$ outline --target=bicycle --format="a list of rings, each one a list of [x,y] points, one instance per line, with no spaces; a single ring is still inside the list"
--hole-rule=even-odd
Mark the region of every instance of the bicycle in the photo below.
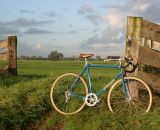
[[[50,95],[51,102],[56,111],[57,111],[62,114],[66,115],[67,114],[73,114],[77,113],[83,109],[85,105],[90,106],[94,106],[100,101],[98,98],[101,94],[105,92],[109,86],[111,86],[110,91],[109,89],[107,101],[109,109],[111,112],[122,111],[129,111],[133,112],[138,111],[147,112],[150,110],[152,103],[152,95],[151,91],[149,87],[145,82],[140,79],[136,77],[125,77],[125,73],[126,69],[129,65],[133,66],[132,70],[128,70],[130,71],[134,71],[136,67],[135,66],[132,62],[133,59],[124,58],[120,58],[119,61],[119,65],[106,65],[92,64],[88,63],[87,58],[91,57],[94,55],[92,54],[80,54],[80,57],[85,59],[85,64],[80,73],[80,74],[71,73],[67,73],[63,74],[56,79],[53,83],[53,84],[51,88]],[[119,71],[117,75],[106,85],[96,93],[93,93],[89,69],[92,68],[104,68],[119,69]],[[86,84],[86,81],[81,77],[83,76],[86,71],[88,81]],[[124,60],[126,64],[123,67],[122,63],[122,60]]]

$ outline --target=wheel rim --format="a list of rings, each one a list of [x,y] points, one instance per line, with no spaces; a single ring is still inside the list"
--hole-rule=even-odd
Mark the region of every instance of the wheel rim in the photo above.
[[[85,105],[85,103],[83,99],[77,96],[72,96],[73,92],[80,95],[85,97],[88,92],[87,86],[84,80],[80,77],[79,79],[74,85],[74,87],[76,88],[72,89],[72,93],[69,89],[71,85],[72,85],[74,81],[77,77],[78,75],[71,73],[67,73],[62,75],[56,79],[52,86],[50,94],[51,102],[53,106],[59,113],[64,114],[74,114],[82,110]]]
[[[124,93],[124,90],[122,86],[122,81],[121,79],[116,82],[111,88],[108,95],[108,105],[111,112],[113,112],[122,111],[131,113],[140,112],[147,112],[150,110],[152,102],[152,95],[150,90],[147,84],[140,79],[139,78],[131,77],[126,77],[125,79],[125,83],[127,90],[128,96],[126,97]]]

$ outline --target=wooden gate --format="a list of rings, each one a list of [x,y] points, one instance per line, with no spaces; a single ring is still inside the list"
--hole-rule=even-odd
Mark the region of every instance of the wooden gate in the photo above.
[[[4,40],[0,40],[0,63],[1,61],[0,65],[3,61],[6,61],[7,63],[7,65],[0,69],[0,72],[5,73],[11,74],[13,75],[17,75],[17,37],[15,36],[9,36],[8,39]]]
[[[131,75],[139,77],[142,79],[156,90],[160,90],[160,25],[153,23],[143,19],[142,17],[128,17],[127,20],[127,26],[126,41],[126,45],[125,56],[131,56],[136,58],[138,62],[138,66],[139,65],[137,69],[134,73],[127,75]]]

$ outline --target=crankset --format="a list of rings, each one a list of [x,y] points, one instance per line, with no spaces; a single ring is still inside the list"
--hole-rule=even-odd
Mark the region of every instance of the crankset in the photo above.
[[[99,101],[96,94],[92,93],[90,93],[86,95],[85,99],[85,103],[89,106],[95,106]]]

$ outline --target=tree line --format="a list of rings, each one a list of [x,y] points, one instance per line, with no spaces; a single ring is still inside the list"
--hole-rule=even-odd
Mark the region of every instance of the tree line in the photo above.
[[[51,51],[48,55],[47,57],[37,56],[28,56],[22,55],[18,57],[18,59],[23,60],[60,60],[64,58],[63,53],[61,53],[56,50],[55,51]]]
[[[61,59],[70,60],[74,60],[78,59],[79,60],[84,60],[82,58],[78,57],[73,57],[75,56],[66,58],[65,56],[65,59],[63,53],[59,52],[56,50],[55,51],[51,51],[48,55],[47,57],[37,56],[28,56],[22,55],[17,58],[20,60],[63,60]],[[94,60],[101,60],[101,57],[97,55]],[[90,60],[93,60],[93,58],[90,58]]]

